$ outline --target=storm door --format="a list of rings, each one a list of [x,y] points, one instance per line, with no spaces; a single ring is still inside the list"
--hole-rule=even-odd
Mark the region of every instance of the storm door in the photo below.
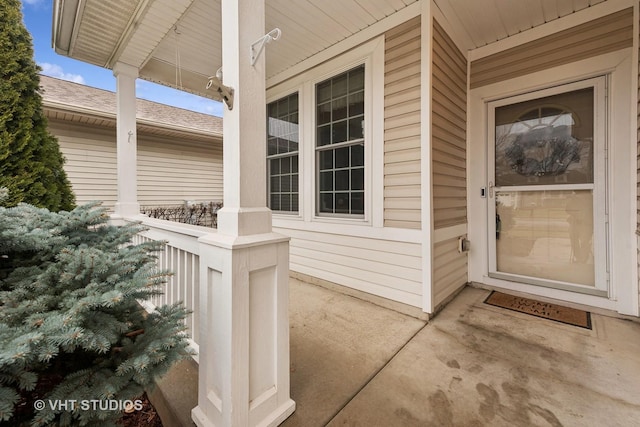
[[[607,219],[605,155],[606,141],[605,99],[606,83],[605,76],[489,103],[489,191],[489,276],[501,279],[598,295],[606,293],[607,287],[606,223]]]

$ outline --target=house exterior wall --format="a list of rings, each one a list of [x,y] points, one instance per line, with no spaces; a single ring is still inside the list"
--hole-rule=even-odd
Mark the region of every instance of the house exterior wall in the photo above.
[[[638,76],[633,74],[632,49],[634,28],[633,9],[623,6],[616,10],[612,3],[610,12],[595,19],[591,15],[578,13],[560,20],[565,29],[558,30],[558,26],[541,26],[550,30],[542,37],[522,42],[514,47],[515,43],[497,43],[482,52],[472,52],[469,104],[470,123],[468,143],[469,157],[484,160],[469,163],[469,211],[475,214],[469,218],[469,236],[472,243],[472,250],[469,257],[469,276],[471,281],[524,293],[614,310],[625,314],[638,315],[637,240],[633,233],[638,224],[636,192],[638,166],[636,162],[638,145],[636,130],[638,123],[635,106],[637,102],[635,86]],[[595,203],[600,206],[607,205],[607,214],[604,218],[607,238],[599,244],[607,245],[608,290],[606,295],[596,295],[508,281],[488,276],[487,199],[481,198],[479,188],[486,186],[488,118],[485,104],[494,100],[592,78],[606,76],[607,149],[605,158],[608,174],[606,178],[607,194]],[[545,42],[554,48],[549,54],[539,48]]]
[[[547,69],[552,67],[575,62],[583,59],[618,50],[632,45],[633,37],[633,8],[628,8],[580,25],[543,37],[472,62],[471,67],[470,85],[472,89],[497,82]]]
[[[164,138],[138,134],[138,200],[141,205],[169,205],[182,204],[185,200],[202,201],[222,201],[222,149],[219,143],[214,148],[203,142],[175,141]],[[112,211],[117,198],[115,129],[73,124],[49,120],[49,129],[58,138],[62,152],[66,159],[65,168],[75,194],[77,203],[81,204],[94,200],[102,200],[105,207]]]
[[[391,227],[421,229],[421,186],[420,123],[421,119],[420,98],[420,59],[421,39],[420,16],[409,21],[385,33],[385,81],[384,178],[384,226]]]
[[[422,247],[424,235],[421,222],[420,89],[420,17],[415,15],[396,22],[380,33],[371,34],[370,39],[293,77],[268,87],[267,102],[273,102],[295,92],[299,94],[300,116],[299,127],[300,185],[300,209],[296,214],[273,213],[274,230],[290,237],[290,267],[291,271],[423,309],[423,268]],[[365,146],[367,195],[365,218],[344,218],[323,216],[316,213],[315,140],[315,84],[352,67],[364,61],[369,74],[370,90],[365,91],[366,136]]]
[[[116,151],[115,138],[115,130],[58,123],[49,120],[49,129],[58,139],[62,153],[66,160],[64,167],[76,197],[76,204],[83,204],[90,201],[101,200],[104,206],[112,211],[117,199]]]
[[[432,166],[432,202],[434,231],[466,227],[467,219],[466,146],[467,112],[467,62],[466,58],[435,18],[433,22],[432,62],[431,156]],[[445,234],[440,241],[440,233],[434,233],[433,260],[433,302],[436,307],[458,289],[467,283],[467,252],[458,252],[458,235],[453,236]]]
[[[181,141],[177,143],[171,140],[139,136],[138,147],[138,200],[141,205],[151,205],[182,204],[185,200],[192,201],[223,201],[222,189],[223,185],[222,172],[222,148],[220,143],[213,146],[199,142]]]

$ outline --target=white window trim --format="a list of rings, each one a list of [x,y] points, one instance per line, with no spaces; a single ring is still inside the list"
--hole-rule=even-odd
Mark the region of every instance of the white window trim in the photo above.
[[[289,212],[285,211],[276,211],[272,210],[272,216],[295,220],[302,220],[302,209],[303,203],[302,199],[303,195],[302,190],[302,169],[303,161],[302,154],[303,152],[302,147],[303,143],[302,138],[304,134],[301,121],[301,109],[302,105],[301,96],[301,87],[295,87],[286,91],[272,94],[267,93],[265,108],[271,103],[294,94],[297,92],[298,96],[298,135],[299,139],[298,152],[298,210]],[[268,162],[267,147],[267,135],[265,135],[265,162]],[[267,181],[267,203],[270,203],[269,199],[270,183]],[[270,180],[269,169],[267,164],[267,174],[265,178]]]
[[[273,212],[275,217],[282,219],[294,219],[299,218],[307,222],[341,224],[357,226],[383,227],[383,196],[384,136],[384,34],[352,50],[332,59],[289,80],[267,90],[267,103],[297,91],[299,96],[299,127],[300,135],[299,158],[299,209],[298,216]],[[365,146],[365,210],[364,217],[355,218],[317,215],[316,178],[316,166],[315,161],[316,151],[315,128],[316,121],[315,90],[316,84],[362,64],[365,64],[365,126],[364,130]]]

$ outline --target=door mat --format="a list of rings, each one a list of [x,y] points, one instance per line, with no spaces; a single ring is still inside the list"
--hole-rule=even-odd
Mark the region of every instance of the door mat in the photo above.
[[[542,302],[527,298],[510,295],[494,291],[483,301],[487,304],[527,314],[568,324],[588,329],[592,329],[590,312],[550,303]]]

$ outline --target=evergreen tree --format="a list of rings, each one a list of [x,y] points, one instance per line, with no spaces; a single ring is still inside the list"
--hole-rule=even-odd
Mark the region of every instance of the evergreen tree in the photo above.
[[[74,206],[74,197],[63,167],[64,160],[56,138],[48,132],[46,119],[42,110],[42,99],[39,93],[39,68],[33,60],[32,40],[23,23],[19,0],[1,0],[0,6],[0,187],[6,187],[10,195],[2,202],[2,206],[14,206],[21,202],[28,203],[54,211],[71,210]]]
[[[106,210],[92,205],[81,206],[70,212],[55,213],[26,204],[11,208],[0,207],[0,425],[22,426],[79,425],[111,425],[122,414],[121,410],[105,410],[106,406],[90,404],[88,409],[79,405],[81,401],[120,402],[132,400],[153,384],[154,377],[163,374],[177,360],[188,355],[184,321],[187,314],[182,305],[162,306],[152,313],[142,310],[138,302],[160,293],[168,273],[157,270],[155,253],[163,242],[151,242],[135,245],[130,243],[133,236],[142,230],[139,224],[120,226],[109,225]],[[77,407],[53,407],[56,402],[77,401]],[[34,408],[34,399],[44,399],[44,408]]]

